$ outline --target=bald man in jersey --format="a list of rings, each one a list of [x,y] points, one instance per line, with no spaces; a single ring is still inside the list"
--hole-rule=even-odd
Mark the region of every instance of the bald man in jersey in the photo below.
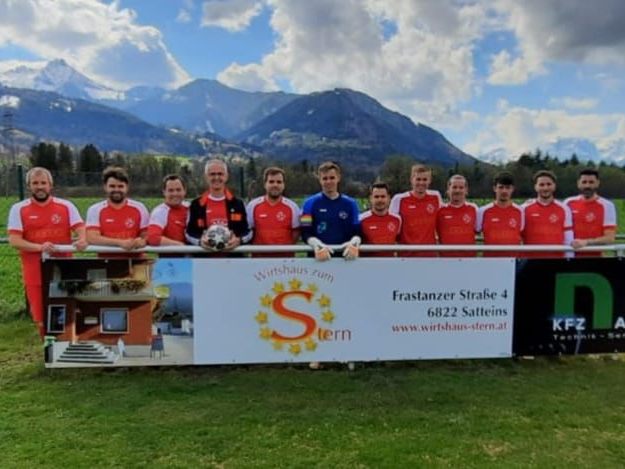
[[[86,249],[87,243],[84,223],[75,205],[69,201],[52,196],[53,180],[51,173],[43,167],[34,167],[26,174],[26,184],[31,194],[30,198],[17,203],[10,208],[8,223],[9,244],[20,251],[24,284],[29,304],[31,317],[38,327],[41,336],[45,335],[41,270],[41,253],[62,257],[70,255],[57,253],[57,244],[72,244],[72,231],[78,236],[73,245],[79,250]]]

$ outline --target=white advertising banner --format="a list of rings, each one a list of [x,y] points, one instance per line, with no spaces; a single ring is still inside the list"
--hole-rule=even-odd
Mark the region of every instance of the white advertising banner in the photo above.
[[[193,363],[198,364],[260,363],[326,361],[361,361],[418,359],[510,357],[512,349],[515,261],[507,258],[361,259],[350,262],[335,258],[327,262],[299,258],[291,259],[193,259]]]

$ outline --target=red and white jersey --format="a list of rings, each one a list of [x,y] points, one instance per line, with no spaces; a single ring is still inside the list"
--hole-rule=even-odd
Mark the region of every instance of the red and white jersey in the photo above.
[[[439,210],[437,214],[437,233],[440,244],[450,245],[457,244],[475,244],[475,235],[478,209],[476,204],[466,202],[459,206],[448,204],[443,205]],[[441,255],[447,257],[472,257],[477,254],[474,252],[468,252],[457,251],[453,252],[441,252]]]
[[[110,204],[108,200],[101,201],[89,207],[87,214],[87,230],[98,230],[102,236],[119,239],[131,239],[139,237],[142,232],[147,229],[149,221],[149,214],[145,206],[140,202],[131,199],[127,199],[120,207],[115,207]]]
[[[280,245],[293,244],[293,236],[294,230],[298,229],[300,225],[299,218],[299,208],[296,203],[286,197],[281,197],[277,203],[272,204],[267,199],[265,195],[254,199],[249,202],[246,208],[249,227],[254,230],[252,244],[261,245]]]
[[[400,244],[436,244],[436,225],[437,213],[442,204],[442,200],[439,191],[428,190],[424,196],[420,198],[416,197],[412,192],[406,192],[397,194],[392,198],[389,210],[392,213],[400,216],[402,221],[399,240]]]
[[[536,199],[532,199],[523,204],[525,224],[523,232],[523,240],[525,244],[549,244],[560,245],[569,244],[572,239],[572,219],[570,210],[567,205],[557,200],[554,200],[546,205],[541,203]],[[563,257],[564,253],[541,253],[531,253],[529,257]]]
[[[505,207],[501,207],[494,203],[490,203],[479,208],[476,227],[476,232],[482,232],[485,244],[498,245],[518,245],[522,244],[522,232],[524,228],[524,213],[522,208],[518,205],[513,203]],[[513,252],[485,252],[484,257],[514,257],[519,253]]]
[[[582,195],[567,198],[564,203],[568,206],[572,213],[573,227],[573,231],[575,239],[586,239],[599,237],[604,235],[604,229],[617,229],[617,222],[615,205],[610,201],[604,198],[600,197],[590,200],[584,199]]]
[[[23,239],[35,243],[41,244],[45,242],[50,242],[56,244],[72,244],[72,231],[83,226],[83,221],[76,207],[72,202],[51,196],[43,205],[31,198],[14,204],[10,210],[7,229],[9,234],[21,235]],[[40,252],[19,251],[23,261],[23,273],[25,285],[41,285]]]
[[[173,207],[163,202],[154,208],[150,216],[147,239],[148,244],[156,246],[160,245],[163,236],[169,239],[185,243],[185,230],[187,222],[189,206],[188,202],[184,201],[181,204]]]
[[[226,196],[216,197],[209,194],[206,197],[206,213],[205,226],[209,227],[214,224],[228,226],[228,217],[226,203]]]
[[[360,214],[360,220],[363,244],[396,244],[401,230],[401,226],[402,222],[401,217],[393,213],[388,212],[384,215],[378,215],[369,210]],[[389,256],[393,256],[394,252],[374,252],[365,254],[368,256],[376,256],[380,257]]]

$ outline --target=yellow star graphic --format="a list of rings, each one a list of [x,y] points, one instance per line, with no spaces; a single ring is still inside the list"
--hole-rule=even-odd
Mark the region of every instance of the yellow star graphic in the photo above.
[[[260,301],[261,305],[267,307],[271,306],[272,302],[272,298],[269,294],[263,295],[265,296],[260,297]]]
[[[317,344],[312,338],[308,338],[305,343],[305,346],[306,350],[311,351],[312,351],[316,350],[317,346]]]
[[[324,294],[322,294],[320,298],[318,300],[319,305],[322,307],[329,307],[331,304],[331,299],[327,296]]]
[[[280,293],[284,291],[284,284],[280,282],[275,282],[272,289],[276,294]]]
[[[299,343],[294,343],[289,346],[289,352],[294,355],[299,355],[301,352],[301,347]]]
[[[323,321],[330,323],[335,319],[335,316],[333,312],[329,310],[325,311],[324,311],[321,316]]]
[[[312,293],[316,293],[318,291],[318,287],[313,283],[309,283],[307,286],[308,291]]]
[[[299,290],[302,284],[303,283],[299,280],[297,279],[293,279],[289,281],[289,284],[290,288],[292,291]]]
[[[260,324],[266,324],[268,321],[268,316],[266,312],[262,311],[258,311],[257,315],[255,316],[255,320]]]
[[[268,327],[262,327],[260,330],[260,337],[265,340],[269,340],[270,339],[272,334],[272,330]]]
[[[277,351],[279,351],[283,349],[283,343],[278,341],[274,341],[273,344],[273,349]]]

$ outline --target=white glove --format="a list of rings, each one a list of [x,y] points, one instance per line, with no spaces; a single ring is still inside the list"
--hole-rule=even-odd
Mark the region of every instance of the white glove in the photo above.
[[[361,243],[361,238],[358,236],[354,236],[346,245],[342,253],[343,257],[347,260],[353,260],[359,257],[359,247]]]
[[[321,261],[325,261],[330,259],[333,252],[333,250],[318,239],[314,237],[310,237],[306,243],[314,249],[315,259]]]

